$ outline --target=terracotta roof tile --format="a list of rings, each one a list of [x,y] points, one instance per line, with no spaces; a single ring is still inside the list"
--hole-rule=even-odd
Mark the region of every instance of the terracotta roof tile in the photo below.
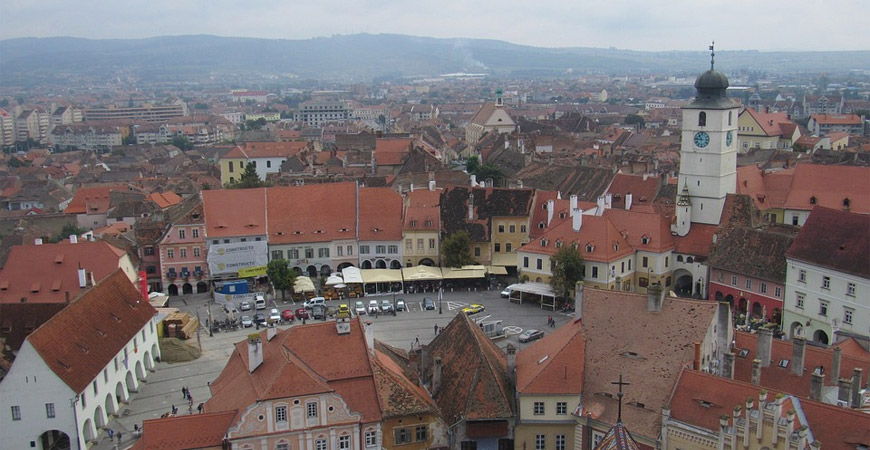
[[[626,194],[632,193],[632,205],[636,206],[647,204],[651,204],[658,192],[661,182],[658,177],[654,176],[636,175],[618,173],[615,174],[607,192],[613,194],[612,207],[615,209],[624,209],[626,198]]]
[[[222,445],[223,439],[235,416],[235,411],[210,413],[181,416],[159,419],[145,420],[142,424],[143,433],[131,450],[167,450],[213,448],[217,448]]]
[[[784,284],[786,275],[786,252],[794,240],[794,235],[765,230],[738,227],[719,239],[710,256],[709,266],[719,269],[777,282]]]
[[[676,252],[686,254],[705,257],[708,256],[712,246],[713,236],[716,232],[718,227],[715,225],[711,225],[692,223],[689,233],[685,236],[673,236],[674,243]]]
[[[227,189],[202,191],[203,205],[207,239],[236,236],[250,236],[267,235],[268,231],[266,220],[266,188],[255,188],[253,189]]]
[[[78,189],[67,207],[64,211],[65,214],[106,213],[110,206],[110,192],[117,190],[127,191],[126,186],[100,186],[98,187],[84,187]]]
[[[632,210],[616,209],[606,209],[603,216],[610,220],[619,232],[623,234],[628,243],[636,250],[660,253],[674,249],[674,241],[670,231],[670,222],[662,215],[655,213],[646,213],[632,207]]]
[[[382,241],[401,241],[403,225],[402,218],[402,198],[393,190],[389,188],[377,188],[370,187],[359,189],[359,240]]]
[[[799,164],[795,167],[793,180],[790,185],[783,207],[789,209],[810,210],[817,206],[839,209],[844,208],[844,199],[849,199],[849,206],[851,211],[864,214],[870,214],[870,181],[870,167],[852,166],[839,166],[808,164]]]
[[[311,184],[302,186],[267,188],[269,216],[268,218],[269,244],[277,244],[313,242],[326,242],[339,239],[354,239],[356,235],[356,187],[354,183]],[[400,221],[401,210],[399,205],[399,215],[395,220]],[[401,221],[398,225],[401,232]]]
[[[788,251],[786,257],[870,279],[870,215],[853,213],[817,206],[813,210]]]
[[[553,227],[539,238],[525,244],[519,249],[523,251],[544,254],[555,254],[558,250],[560,244],[565,246],[576,244],[584,259],[592,261],[605,262],[613,261],[633,253],[634,249],[608,218],[604,216],[584,215],[582,219],[582,224],[579,231],[574,232],[572,219],[567,219]],[[591,252],[586,248],[591,245]]]
[[[568,394],[580,396],[583,384],[585,339],[580,321],[574,320],[558,328],[543,338],[518,352],[516,362],[516,390],[519,395],[534,394]]]
[[[32,333],[27,339],[54,373],[76,393],[82,392],[99,374],[121,350],[157,313],[148,301],[141,301],[141,294],[120,269],[73,301],[64,309]]]
[[[393,360],[388,356],[376,350],[373,366],[378,396],[383,418],[399,417],[407,415],[430,414],[438,414],[437,406],[429,395],[420,385],[412,383],[404,374],[403,369]]]

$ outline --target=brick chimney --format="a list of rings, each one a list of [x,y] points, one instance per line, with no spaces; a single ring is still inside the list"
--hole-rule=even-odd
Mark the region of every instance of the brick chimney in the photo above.
[[[506,348],[507,358],[507,367],[508,377],[512,385],[515,386],[516,384],[516,347],[512,344],[508,344]]]
[[[772,345],[772,330],[765,328],[759,328],[757,336],[757,357],[761,362],[762,367],[770,367]]]
[[[800,337],[795,337],[793,340],[792,367],[792,374],[802,376],[804,371],[804,362],[806,342],[804,338]]]
[[[824,381],[825,375],[814,372],[811,375],[811,383],[809,396],[810,400],[821,401],[822,395],[822,388]]]
[[[760,385],[761,369],[761,361],[755,358],[752,362],[751,383],[754,385]]]
[[[851,404],[852,391],[851,387],[851,380],[846,378],[839,378],[838,381],[838,400],[846,403],[847,404]]]
[[[248,336],[248,368],[250,374],[263,363],[263,344],[259,334],[253,334]]]
[[[434,357],[434,363],[432,376],[431,389],[431,393],[434,397],[439,390],[441,381],[442,361],[441,357]]]

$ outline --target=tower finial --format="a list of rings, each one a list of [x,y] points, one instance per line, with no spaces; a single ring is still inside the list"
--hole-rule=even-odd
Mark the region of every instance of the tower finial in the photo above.
[[[715,53],[714,49],[715,41],[712,41],[710,47],[709,45],[709,49],[711,52],[711,71],[714,70],[714,63]]]
[[[622,373],[619,376],[619,381],[615,382],[611,382],[611,384],[619,385],[618,395],[617,393],[618,401],[618,416],[617,423],[621,423],[622,400],[623,396],[622,387],[624,385],[630,385],[630,383],[622,381]]]

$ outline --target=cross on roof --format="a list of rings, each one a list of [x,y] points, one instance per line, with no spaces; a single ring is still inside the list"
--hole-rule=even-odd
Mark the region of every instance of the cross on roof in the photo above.
[[[630,383],[622,381],[622,374],[619,375],[619,381],[610,383],[619,386],[618,395],[617,393],[618,401],[618,416],[617,423],[621,423],[622,400],[623,396],[622,386],[626,385],[630,385]]]
[[[711,71],[714,70],[714,61],[715,53],[714,49],[715,41],[712,41],[711,46],[710,44],[709,49],[711,52]]]

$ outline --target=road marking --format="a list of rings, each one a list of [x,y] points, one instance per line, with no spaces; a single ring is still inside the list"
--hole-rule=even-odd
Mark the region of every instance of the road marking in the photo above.
[[[468,303],[464,303],[458,302],[447,301],[448,310],[462,309],[463,308],[469,305]]]
[[[488,315],[484,316],[479,316],[481,317],[475,316],[471,316],[474,318],[472,319],[475,323],[479,324],[490,317],[491,317],[491,315]]]
[[[519,334],[524,330],[520,327],[514,326],[506,326],[502,328],[505,335],[510,335]]]

